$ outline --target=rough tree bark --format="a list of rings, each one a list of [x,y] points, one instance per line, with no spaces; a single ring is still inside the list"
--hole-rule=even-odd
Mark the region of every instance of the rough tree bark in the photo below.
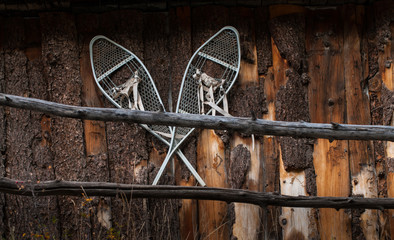
[[[89,52],[89,43],[92,38],[100,33],[99,28],[99,18],[97,14],[82,14],[77,16],[76,23],[79,39],[78,45],[80,54],[79,60],[80,74],[82,81],[81,101],[82,106],[93,107],[104,107],[102,95],[95,82],[91,67]],[[87,181],[110,181],[109,174],[107,142],[105,128],[105,122],[101,121],[83,120],[84,135],[84,139],[86,155],[86,173],[84,177]],[[98,198],[94,198],[89,202],[90,214],[89,223],[91,227],[91,233],[93,238],[101,238],[112,226],[111,216],[110,199]]]
[[[260,106],[263,114],[262,119],[274,119],[274,112],[268,110],[268,103],[274,101],[274,91],[272,86],[273,78],[273,66],[271,36],[269,30],[269,7],[255,9],[255,17],[256,43],[257,61],[260,84],[264,91],[262,98],[264,100],[264,104]],[[263,192],[279,192],[280,186],[279,181],[279,154],[277,140],[272,136],[264,136],[260,138],[262,146],[262,160],[261,164],[263,165]],[[279,224],[279,217],[281,209],[277,207],[272,207],[263,208],[262,218],[263,220],[263,227],[262,231],[265,239],[279,239],[282,235],[282,230]]]
[[[263,89],[259,82],[258,70],[254,18],[254,10],[246,8],[230,8],[229,17],[230,25],[235,27],[239,31],[241,44],[241,64],[239,76],[233,90],[230,93],[231,102],[229,107],[230,115],[242,117],[252,117],[252,110],[256,118],[262,118],[264,106],[263,97]],[[261,145],[259,140],[256,135],[254,144],[251,136],[244,136],[238,133],[234,133],[229,142],[229,146],[231,150],[228,168],[228,184],[233,188],[241,188],[259,192],[263,191],[262,172]],[[234,203],[234,207],[229,209],[235,213],[230,213],[233,222],[232,229],[232,235],[239,239],[261,239],[262,222],[261,207],[249,205],[248,204]]]
[[[242,52],[242,68],[239,80],[230,93],[230,114],[249,117],[246,119],[221,119],[209,122],[213,128],[227,127],[243,133],[208,130],[199,131],[181,148],[209,186],[220,186],[272,192],[278,191],[281,183],[281,193],[326,196],[394,197],[394,143],[383,140],[392,139],[393,128],[354,128],[336,123],[385,125],[394,127],[393,115],[394,89],[392,59],[394,52],[392,36],[394,32],[391,2],[381,1],[368,8],[349,6],[318,10],[289,5],[272,7],[270,12],[265,8],[249,8],[216,6],[170,7],[168,12],[148,13],[137,10],[119,10],[97,14],[41,13],[38,18],[0,17],[0,26],[0,92],[42,99],[77,106],[113,107],[97,90],[91,74],[87,45],[93,35],[103,34],[129,49],[142,59],[152,74],[167,110],[175,109],[180,84],[186,65],[194,50],[225,25],[236,26],[241,34]],[[123,195],[106,199],[75,196],[53,196],[27,198],[5,194],[0,198],[0,226],[0,236],[22,238],[22,233],[44,235],[46,231],[57,238],[98,238],[105,235],[107,228],[95,217],[101,209],[112,209],[112,227],[124,238],[220,238],[262,238],[256,231],[262,230],[265,238],[281,239],[282,227],[285,240],[296,236],[345,239],[382,239],[394,235],[393,210],[350,210],[320,209],[317,215],[310,209],[284,210],[279,222],[280,207],[261,208],[244,204],[194,200],[160,200],[128,199]],[[67,119],[44,112],[34,112],[0,106],[0,175],[32,181],[56,179],[148,184],[157,172],[156,168],[165,156],[167,147],[135,123],[121,122],[122,113],[116,113],[118,123],[93,120]],[[163,176],[162,182],[190,186],[195,185],[194,179],[181,161],[176,161],[176,176]],[[333,124],[309,127],[308,123],[273,123],[267,125],[259,120],[251,120],[250,108],[258,118]],[[195,120],[157,114],[138,119],[172,120],[199,125]],[[256,139],[255,151],[251,150],[250,132],[255,130],[259,133],[292,136],[296,138],[265,136]],[[378,141],[332,141],[350,137],[365,139],[378,135]],[[87,117],[85,110],[75,110],[73,117]],[[298,137],[315,136],[329,139],[310,141]],[[318,216],[318,227],[312,224]],[[265,113],[265,96],[268,105]],[[142,116],[136,111],[133,117]],[[313,149],[313,161],[309,161]],[[305,37],[299,37],[305,31]]]
[[[1,106],[0,109],[0,175],[5,177],[5,172],[6,150],[6,114],[5,107]],[[5,63],[4,52],[5,54],[5,47],[3,43],[5,35],[6,35],[4,31],[4,24],[6,18],[0,17],[0,22],[2,23],[0,29],[0,92],[5,92],[6,83],[4,67]],[[3,220],[0,223],[0,236],[5,236],[5,230],[6,228]],[[4,209],[5,202],[5,198],[4,194],[0,194],[0,209]],[[4,218],[4,211],[0,211],[0,219],[5,219]]]
[[[45,115],[28,111],[22,112],[10,108],[7,115],[6,155],[5,164],[7,177],[23,177],[33,182],[54,179],[53,165],[47,131],[48,121]],[[20,18],[9,18],[6,22],[4,31],[10,32],[5,42],[6,51],[4,57],[5,61],[4,70],[7,83],[5,89],[8,93],[47,99],[47,84],[42,77],[41,40],[41,34],[39,21]],[[38,199],[34,198],[22,199],[12,196],[6,196],[7,205],[6,210],[8,233],[21,237],[24,233],[28,235],[34,234],[59,237],[58,225],[51,220],[58,219],[57,210],[57,197]]]
[[[143,33],[144,41],[144,62],[155,83],[165,108],[168,109],[169,104],[169,97],[171,89],[170,78],[170,70],[169,66],[171,61],[169,55],[169,23],[168,12],[164,13],[146,13],[143,15],[144,23],[144,29]],[[176,239],[179,238],[179,225],[178,210],[179,200],[149,200],[149,208],[151,216],[151,233],[153,238],[161,239],[165,238],[169,239],[172,238]],[[149,158],[149,165],[154,164],[155,170],[149,173],[149,182],[153,182],[159,168],[164,159],[166,154],[162,154],[168,149],[166,145],[163,151],[163,143],[152,137],[154,145]],[[175,174],[172,169],[174,162],[173,161],[167,166],[168,172],[168,176],[163,176],[158,184],[170,185],[175,184]]]
[[[74,105],[81,105],[81,100],[80,98],[82,86],[79,69],[79,60],[77,36],[74,15],[63,13],[44,13],[40,15],[40,20],[42,32],[42,48],[44,72],[44,78],[48,82],[49,98],[50,101]],[[86,156],[84,150],[83,125],[81,120],[52,117],[50,124],[50,134],[51,142],[50,149],[53,154],[53,168],[56,179],[77,180],[82,180],[86,173]],[[59,221],[61,225],[61,237],[74,236],[82,238],[92,237],[90,231],[86,230],[88,225],[88,219],[81,214],[89,214],[89,210],[83,206],[85,200],[80,197],[59,197]]]
[[[285,121],[301,121],[310,122],[310,114],[308,110],[308,96],[307,92],[308,76],[306,75],[305,60],[305,8],[294,6],[290,8],[286,7],[278,6],[270,8],[270,29],[273,41],[272,44],[273,53],[274,79],[278,83],[275,98],[275,119]],[[312,162],[313,141],[306,139],[297,139],[286,137],[279,137],[280,152],[280,175],[281,193],[289,195],[316,195],[315,187],[314,170]],[[314,209],[302,209],[282,208],[282,214],[279,221],[283,229],[284,239],[293,239],[298,237],[309,238],[317,238],[319,235],[317,228]]]
[[[111,182],[124,183],[147,184],[149,168],[148,163],[150,149],[149,134],[137,124],[129,123],[118,123],[106,122],[106,133],[108,148],[108,154]],[[122,10],[124,11],[107,12],[99,16],[100,28],[101,33],[124,47],[132,52],[138,57],[143,60],[144,52],[143,29],[143,16],[141,12],[133,10]],[[149,213],[147,201],[143,199],[127,200],[122,194],[112,200],[112,215],[117,217],[113,219],[113,225],[115,232],[120,231],[120,237],[141,239],[145,239],[151,236]],[[105,107],[114,107],[106,98],[104,102]]]

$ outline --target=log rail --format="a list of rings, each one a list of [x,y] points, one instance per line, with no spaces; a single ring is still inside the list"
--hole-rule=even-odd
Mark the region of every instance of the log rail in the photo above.
[[[386,209],[394,209],[394,198],[373,198],[351,197],[322,197],[300,196],[289,196],[270,193],[255,192],[246,190],[236,189],[201,187],[194,187],[163,185],[143,185],[125,184],[98,182],[54,181],[46,181],[37,183],[31,182],[27,182],[6,178],[0,178],[0,192],[18,195],[29,196],[45,196],[62,195],[81,196],[83,193],[86,197],[99,196],[114,197],[120,195],[135,198],[157,198],[184,199],[215,200],[229,202],[234,202],[247,203],[265,207],[269,205],[274,206],[310,208],[332,208],[336,209],[347,208]]]
[[[327,124],[300,122],[285,122],[246,118],[183,114],[116,109],[84,107],[66,105],[37,99],[22,97],[0,93],[0,106],[5,106],[41,112],[52,115],[72,118],[107,121],[122,121],[138,123],[179,126],[214,129],[231,130],[240,132],[267,135],[315,138],[361,140],[377,140],[394,141],[394,127],[390,126],[340,124],[335,123]],[[39,197],[37,196],[68,195],[79,196],[83,193],[89,196],[104,196],[113,197],[121,194],[135,198],[162,198],[185,199],[212,200],[247,203],[265,207],[269,205],[274,206],[311,208],[331,208],[338,209],[345,208],[384,209],[394,209],[394,198],[333,197],[297,196],[289,196],[272,193],[265,193],[236,189],[197,187],[136,185],[99,182],[49,181],[35,183],[27,181],[16,180],[5,178],[0,178],[0,192],[18,195]]]
[[[230,130],[249,134],[262,135],[287,136],[302,138],[322,138],[332,140],[375,140],[394,141],[394,126],[342,124],[336,123],[325,124],[321,123],[297,122],[271,121],[267,120],[249,118],[231,117],[216,116],[189,114],[178,114],[166,112],[153,112],[123,109],[103,108],[73,106],[46,101],[37,99],[22,97],[0,93],[0,105],[41,112],[52,115],[89,120],[112,121],[121,121],[146,124],[162,125],[184,127],[191,127],[205,129]]]

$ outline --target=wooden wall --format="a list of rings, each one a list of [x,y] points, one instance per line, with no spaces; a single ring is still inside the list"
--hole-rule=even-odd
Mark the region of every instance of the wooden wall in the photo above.
[[[101,33],[129,49],[141,58],[153,77],[167,110],[174,109],[183,74],[188,60],[196,49],[223,26],[231,25],[237,28],[240,34],[242,52],[241,73],[229,96],[230,115],[251,117],[253,112],[257,117],[272,120],[330,123],[393,125],[394,96],[392,35],[394,31],[392,2],[378,2],[371,6],[349,5],[325,8],[283,5],[252,8],[220,6],[182,6],[159,12],[124,10],[96,13],[43,12],[34,17],[0,16],[0,92],[80,106],[112,107],[95,86],[89,62],[88,43],[93,36]],[[5,238],[26,239],[45,237],[53,239],[328,239],[390,239],[394,234],[393,211],[315,209],[267,207],[211,201],[127,199],[121,195],[115,198],[81,197],[25,197],[0,194],[0,236]],[[275,192],[288,195],[382,197],[394,197],[394,143],[378,141],[333,141],[318,139],[295,139],[288,137],[256,136],[254,148],[251,136],[225,131],[199,130],[181,148],[209,187],[240,188],[263,192]],[[55,179],[150,184],[166,154],[166,146],[135,124],[68,119],[17,109],[0,107],[0,176],[21,180],[20,187],[33,182]],[[175,176],[169,169],[159,183],[193,186],[197,184],[182,162],[175,159]]]

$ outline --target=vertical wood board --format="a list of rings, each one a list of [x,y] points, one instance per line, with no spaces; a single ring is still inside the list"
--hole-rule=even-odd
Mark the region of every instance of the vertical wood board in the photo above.
[[[238,79],[230,93],[230,114],[240,117],[247,117],[251,115],[252,110],[259,119],[262,115],[262,101],[257,101],[262,99],[261,95],[263,94],[258,75],[257,53],[255,37],[254,10],[247,8],[235,7],[229,9],[229,21],[231,26],[235,27],[238,31],[240,36],[241,52],[241,64]],[[263,190],[262,185],[262,172],[260,142],[257,138],[254,143],[251,136],[242,136],[236,132],[230,140],[231,155],[237,146],[241,146],[247,149],[250,154],[249,167],[246,171],[241,183],[240,187],[259,192]],[[240,239],[259,239],[260,230],[262,226],[260,208],[252,205],[234,203],[235,219],[232,235]],[[246,163],[241,161],[241,156],[235,158],[231,157],[234,161],[230,165],[228,171],[232,178],[243,178],[240,176],[236,176],[238,169],[244,168]],[[236,112],[231,111],[236,108]],[[236,165],[241,163],[241,166]]]
[[[150,154],[150,135],[141,127],[137,124],[122,122],[106,122],[106,134],[108,153],[109,174],[111,182],[134,184],[149,184],[148,173],[150,171],[147,164]],[[132,52],[143,61],[144,48],[143,33],[144,22],[142,13],[134,10],[121,10],[119,11],[106,12],[99,15],[99,32]],[[124,195],[120,195],[116,198],[111,199],[112,223],[114,232],[119,232],[120,237],[141,239],[150,237],[150,220],[148,214],[148,207],[147,200],[139,199],[127,199]],[[105,107],[115,107],[106,98],[103,101]]]
[[[341,28],[340,16],[336,10],[322,10],[318,11],[309,11],[306,26],[307,33],[306,38],[306,45],[308,60],[309,75],[311,79],[309,86],[309,97],[311,118],[311,122],[322,123],[336,122],[341,123],[345,121],[344,117],[345,109],[345,88],[343,64],[343,55],[341,50],[343,46],[343,32]],[[348,152],[348,145],[347,141],[334,141],[330,143],[328,140],[318,139],[314,146],[314,165],[316,174],[317,196],[348,196],[350,192]],[[327,239],[335,238],[340,239],[351,239],[350,217],[344,210],[320,209],[319,220],[320,238]]]
[[[361,18],[360,14],[363,14],[363,9],[352,6],[348,6],[341,9],[344,19],[344,44],[343,48],[344,54],[344,72],[346,88],[346,123],[351,124],[370,124],[369,97],[362,87],[361,83],[363,80],[363,68],[361,56],[361,30],[359,26],[362,26],[362,22],[358,22]],[[368,141],[353,141],[348,141],[349,147],[349,156],[351,176],[352,194],[356,196],[361,195],[365,197],[377,197],[377,183],[372,152],[372,144]],[[352,238],[358,238],[363,236],[369,239],[378,239],[377,210],[367,210],[360,214],[356,214],[356,210],[353,210],[352,234]]]
[[[5,168],[4,164],[6,160],[6,117],[5,113],[6,108],[2,106],[0,108],[0,175],[5,177]],[[5,74],[4,68],[5,62],[4,54],[5,50],[3,46],[3,39],[6,34],[3,27],[5,22],[5,18],[0,17],[0,92],[5,92],[6,83]],[[0,234],[2,237],[5,233],[5,226],[4,221],[0,221]],[[0,194],[0,208],[4,210],[5,198],[4,194]],[[5,211],[0,211],[0,218],[4,220]]]
[[[201,177],[209,187],[228,187],[227,182],[225,152],[225,145],[219,136],[212,130],[200,130],[197,143],[197,171]],[[229,13],[227,8],[219,6],[205,6],[193,8],[191,13],[192,23],[192,46],[193,52],[199,48],[204,43],[215,33],[228,24],[228,20]],[[227,211],[227,204],[222,202],[214,201],[198,201],[199,225],[199,234],[201,239],[228,239],[230,236],[230,224]]]
[[[81,102],[83,106],[94,107],[103,107],[102,95],[99,90],[94,79],[90,62],[89,45],[90,41],[94,36],[99,34],[99,18],[97,14],[82,14],[77,16],[76,21],[76,26],[79,38],[78,46],[80,51],[79,65],[80,67],[80,74],[82,81]],[[87,156],[86,163],[86,177],[88,181],[97,181],[106,182],[110,181],[109,174],[107,143],[105,128],[105,123],[101,121],[97,121],[83,120],[84,133],[85,151]],[[111,210],[107,203],[110,199],[95,197],[89,203],[91,207],[91,215],[89,219],[91,228],[91,233],[93,238],[99,238],[112,227],[111,216]]]
[[[179,92],[184,73],[188,62],[192,55],[191,8],[186,6],[170,9],[169,14],[169,46],[170,72],[168,77],[171,90],[170,100],[169,103],[168,111],[175,111]],[[181,239],[193,239],[197,238],[198,220],[198,212],[197,201],[190,199],[181,200],[182,205],[179,210],[180,235]],[[175,154],[176,174],[176,184],[183,186],[196,186],[196,181],[181,159],[179,159]],[[184,145],[180,148],[194,168],[197,166],[196,161],[197,156],[196,149],[197,144],[195,135],[194,133]]]
[[[48,82],[49,100],[55,102],[72,105],[81,106],[81,97],[82,81],[80,77],[79,66],[79,57],[76,26],[74,16],[70,14],[62,13],[41,13],[40,18],[42,33],[42,47],[44,71],[45,78]],[[82,120],[53,117],[51,120],[51,151],[53,154],[54,168],[56,179],[83,181],[85,176],[86,158],[84,149],[83,130]],[[80,226],[87,226],[86,218],[81,218],[81,213],[88,214],[89,210],[83,207],[83,203],[84,199],[80,197],[69,197],[63,196],[59,198],[61,231],[62,237],[70,235],[85,238],[90,237],[90,232]]]

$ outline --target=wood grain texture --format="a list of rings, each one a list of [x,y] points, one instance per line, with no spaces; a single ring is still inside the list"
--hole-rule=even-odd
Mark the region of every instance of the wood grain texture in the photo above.
[[[298,209],[296,210],[288,208],[282,208],[282,212],[278,222],[283,222],[281,225],[283,230],[283,239],[289,239],[294,238],[295,234],[304,238],[308,238],[308,232],[309,220],[308,216],[310,213],[310,209]],[[279,154],[279,158],[280,162],[279,166],[281,194],[290,195],[307,195],[305,187],[305,175],[303,171],[289,172],[284,169],[282,154]],[[273,64],[274,68],[280,68],[280,71],[274,71],[274,76],[275,82],[280,82],[284,85],[278,85],[278,89],[286,84],[287,78],[284,71],[289,68],[286,60],[281,57],[278,49],[274,41],[272,39],[273,59]],[[268,111],[277,111],[274,101]],[[274,100],[276,102],[276,94]],[[278,142],[279,149],[281,147]]]
[[[150,73],[158,91],[165,108],[168,109],[170,96],[172,91],[170,81],[170,64],[171,62],[169,48],[169,19],[168,12],[156,12],[154,13],[143,13],[143,20],[144,28],[143,32],[144,50],[144,64]],[[149,200],[149,206],[151,217],[151,236],[158,239],[163,238],[179,238],[178,200]],[[169,177],[162,179],[161,184],[175,184],[175,178],[174,163],[172,160],[167,169]],[[165,157],[165,154],[150,154],[149,160],[149,165],[152,164],[159,169]],[[152,171],[148,177],[150,182],[155,176],[157,171]],[[152,146],[156,149],[156,143]],[[152,152],[156,150],[154,148]]]
[[[280,176],[279,172],[280,160],[278,139],[273,136],[263,136],[264,175],[266,187],[265,191],[280,191]],[[271,48],[274,44],[272,39],[270,36],[269,43],[272,53],[272,67],[269,67],[264,82],[264,93],[266,97],[267,111],[263,116],[263,119],[268,120],[275,121],[275,107],[276,93],[284,83],[279,81],[285,78],[275,78],[276,75],[284,75],[283,62],[279,61],[274,61],[274,56],[279,56],[278,48]],[[279,223],[279,217],[281,213],[281,208],[268,207],[263,214],[265,239],[271,238],[272,239],[279,239],[282,235],[282,229]],[[269,15],[269,10],[266,11]]]
[[[279,167],[280,163],[279,158],[279,147],[276,140],[274,136],[264,136],[262,142],[263,171],[264,192],[274,192],[279,193],[280,189],[280,184]],[[275,207],[268,207],[265,209],[263,209],[263,216],[264,226],[263,230],[265,239],[279,239],[282,235],[282,230],[279,224],[279,217],[281,213],[281,208]]]
[[[305,40],[305,17],[303,14],[306,10],[301,7],[288,7],[272,6],[270,9],[270,22],[269,26],[272,37],[272,45],[274,77],[276,88],[269,111],[273,111],[276,120],[309,121],[309,114],[302,105],[307,105],[307,96],[299,76],[302,71],[301,65],[305,51],[304,38]],[[303,161],[308,162],[307,158],[308,151],[305,150],[300,154],[296,152],[306,143],[297,142],[293,145],[284,142],[285,139],[280,138],[279,144],[279,166],[281,194],[292,195],[308,195],[307,190],[307,180],[305,172],[302,168],[293,169],[287,166],[292,161],[298,162]],[[283,239],[289,239],[302,238],[306,239],[311,238],[315,238],[319,236],[312,209],[307,208],[303,209],[283,208],[278,221],[283,230]],[[298,86],[298,91],[294,91]],[[292,159],[297,157],[301,159]],[[309,167],[310,163],[305,165]]]
[[[387,197],[394,197],[394,171],[393,167],[394,149],[394,142],[387,142],[386,148],[386,152],[387,176]],[[393,97],[394,85],[394,78],[393,64],[391,64],[389,68],[385,63],[385,68],[380,70],[384,71],[382,75],[382,80],[384,84],[391,92],[391,97]],[[394,53],[393,41],[387,43],[383,56],[379,58],[379,62],[383,62],[380,60],[386,57],[386,62],[388,58],[389,59],[393,59]],[[389,209],[389,224],[390,236],[394,236],[394,218],[393,220],[394,211]],[[394,112],[391,117],[391,121],[390,125],[394,127]],[[391,22],[390,29],[392,34],[394,34],[394,24]]]
[[[344,53],[344,71],[346,94],[346,122],[350,124],[371,124],[370,118],[369,97],[366,91],[361,88],[361,83],[364,79],[361,55],[361,27],[363,24],[362,20],[364,9],[360,7],[348,6],[340,9],[341,13],[344,17],[344,44],[343,49]],[[365,197],[377,197],[377,180],[374,168],[374,164],[372,148],[372,143],[368,141],[349,141],[349,156],[351,176],[352,192],[353,195],[362,195]],[[359,216],[352,216],[353,220],[352,225],[352,238],[358,238],[362,236],[368,239],[378,239],[378,220],[377,211],[367,210]]]
[[[227,187],[227,181],[225,145],[219,136],[213,130],[202,130],[199,134],[197,142],[197,171],[206,184],[211,187]],[[214,34],[228,24],[229,13],[227,7],[217,6],[204,6],[193,8],[191,13],[192,23],[192,48],[194,52]],[[228,239],[230,236],[230,225],[226,203],[211,201],[198,201],[199,223],[199,234],[201,239]]]
[[[228,187],[226,180],[226,164],[224,151],[225,147],[219,136],[217,136],[213,130],[202,130],[198,138],[197,151],[197,169],[199,174],[208,186],[225,188]],[[222,202],[212,201],[198,201],[199,223],[199,233],[201,238],[212,239],[229,239],[229,229],[230,225],[227,214],[227,204]]]
[[[191,7],[178,7],[169,10],[169,43],[170,73],[168,77],[171,91],[169,98],[169,102],[168,111],[173,112],[176,108],[179,92],[183,76],[186,69],[187,63],[192,55],[192,31],[191,26],[192,22],[191,15]],[[193,239],[197,238],[198,232],[198,208],[196,200],[184,199],[181,201],[182,205],[179,209],[179,215],[180,233],[181,239]],[[176,179],[177,185],[186,186],[192,186],[196,185],[195,179],[182,161],[176,156]],[[182,151],[191,164],[196,168],[196,161],[197,155],[196,151],[197,143],[195,135],[194,133],[190,138],[181,148]]]
[[[312,122],[344,122],[345,110],[345,88],[343,64],[344,64],[342,48],[343,48],[343,30],[336,26],[340,26],[341,17],[336,10],[317,10],[308,12],[306,27],[306,47],[309,65],[308,67],[311,80],[309,86],[309,96],[311,119]],[[314,146],[314,165],[316,174],[317,196],[348,196],[350,192],[348,152],[348,141],[336,141],[330,142],[327,140],[318,139]],[[351,229],[350,216],[343,211],[335,211],[328,209],[320,209],[319,216],[320,236],[324,239],[329,239],[333,238],[342,239],[351,239]]]
[[[99,28],[99,18],[97,14],[82,14],[77,16],[76,21],[76,26],[79,38],[78,45],[80,52],[79,60],[80,74],[82,80],[81,99],[82,106],[99,107],[104,107],[103,99],[94,79],[91,67],[89,51],[89,43],[92,38],[100,33]],[[106,135],[105,122],[99,121],[83,120],[85,151],[87,156],[86,165],[87,173],[85,177],[90,181],[110,181],[110,173],[108,163],[108,152]],[[102,233],[108,231],[112,226],[112,220],[106,222],[101,221],[102,217],[96,214],[102,210],[101,203],[110,202],[110,199],[93,198],[91,204],[91,216],[88,221],[91,227],[91,233],[93,238],[99,238]],[[108,204],[106,210],[107,214],[111,216],[111,209]]]
[[[241,41],[241,63],[239,75],[236,83],[232,90],[230,108],[237,108],[231,105],[236,105],[244,109],[241,111],[237,111],[235,116],[250,116],[250,112],[258,109],[255,114],[259,117],[262,117],[261,106],[253,106],[262,104],[259,102],[250,101],[249,99],[259,99],[263,94],[259,79],[258,72],[257,52],[255,36],[254,14],[254,10],[249,8],[230,8],[229,13],[229,19],[230,25],[238,29]],[[230,149],[234,150],[237,146],[241,146],[247,149],[250,153],[250,160],[249,167],[246,171],[241,187],[254,191],[260,192],[263,190],[262,177],[261,150],[260,141],[253,142],[251,136],[242,136],[239,134],[234,134],[230,141]],[[235,222],[232,227],[232,234],[239,239],[257,239],[261,238],[260,233],[262,227],[261,214],[261,209],[256,206],[234,203]],[[238,169],[246,166],[237,166],[230,166],[229,172],[234,172],[236,167]],[[256,89],[254,92],[250,89]],[[244,162],[239,164],[245,165]],[[233,114],[230,110],[230,114]]]

